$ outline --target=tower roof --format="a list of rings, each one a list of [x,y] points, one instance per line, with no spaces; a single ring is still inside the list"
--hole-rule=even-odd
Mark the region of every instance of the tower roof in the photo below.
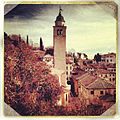
[[[58,21],[65,22],[64,18],[61,13],[62,9],[60,7],[59,11],[59,15],[56,17],[56,21]]]

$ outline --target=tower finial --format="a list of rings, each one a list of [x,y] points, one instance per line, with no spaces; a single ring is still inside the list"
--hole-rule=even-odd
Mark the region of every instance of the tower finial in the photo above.
[[[60,15],[62,10],[63,11],[60,5],[59,8],[59,13]]]

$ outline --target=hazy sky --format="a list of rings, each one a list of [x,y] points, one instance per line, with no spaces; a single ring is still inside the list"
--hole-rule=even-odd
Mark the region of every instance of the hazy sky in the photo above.
[[[67,37],[66,35],[67,50],[74,49],[77,51],[88,54],[90,57],[99,52],[100,53],[116,52],[116,20],[110,12],[104,9],[100,6],[98,4],[94,4],[92,5],[61,5],[61,6],[63,10],[62,15],[63,15],[65,20],[65,24],[67,27]],[[42,37],[44,45],[47,46],[52,46],[53,44],[53,30],[54,22],[58,14],[59,10],[59,5],[41,5],[35,4],[37,5],[19,5],[6,15],[5,16],[5,27],[4,31],[8,33],[9,34],[21,34],[22,37],[26,37],[26,35],[29,35],[29,39],[30,39],[35,43],[39,43],[39,38]]]

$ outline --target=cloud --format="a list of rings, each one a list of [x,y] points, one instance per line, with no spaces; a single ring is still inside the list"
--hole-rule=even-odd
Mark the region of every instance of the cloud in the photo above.
[[[66,22],[67,30],[67,41],[66,39],[67,45],[67,49],[69,49],[73,48],[77,51],[88,52],[91,56],[91,54],[95,54],[97,52],[104,52],[115,51],[116,47],[116,21],[112,15],[105,11],[98,4],[95,4],[91,5],[61,5],[63,10],[62,14],[64,17]],[[29,35],[32,40],[36,43],[37,41],[39,44],[39,38],[42,37],[44,42],[45,46],[49,46],[53,45],[53,28],[54,22],[58,14],[59,10],[59,5],[21,5],[19,6],[18,6],[5,16],[5,31],[9,34],[15,33],[16,34],[20,34],[23,36]]]

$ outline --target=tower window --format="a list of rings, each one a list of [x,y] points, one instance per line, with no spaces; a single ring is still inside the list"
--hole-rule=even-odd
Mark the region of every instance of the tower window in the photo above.
[[[59,35],[59,28],[57,31],[57,35]]]
[[[60,35],[64,34],[63,33],[63,30],[61,28],[60,30]]]
[[[62,35],[63,34],[63,30],[62,29],[58,29],[57,31],[57,35]]]

